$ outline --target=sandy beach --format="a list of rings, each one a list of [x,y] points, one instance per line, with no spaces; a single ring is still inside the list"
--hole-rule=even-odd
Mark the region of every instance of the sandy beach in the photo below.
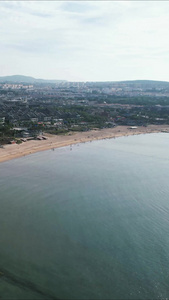
[[[67,135],[55,135],[45,134],[48,140],[32,140],[24,142],[18,145],[16,144],[9,144],[4,146],[4,148],[0,148],[0,162],[2,162],[27,155],[29,155],[36,152],[43,151],[50,149],[62,147],[75,144],[82,143],[90,141],[111,138],[115,138],[123,136],[135,135],[142,134],[162,132],[169,132],[169,125],[150,125],[146,127],[141,126],[134,129],[132,129],[128,126],[119,126],[112,128],[99,130],[95,130],[84,132],[79,132],[75,133],[71,132]]]

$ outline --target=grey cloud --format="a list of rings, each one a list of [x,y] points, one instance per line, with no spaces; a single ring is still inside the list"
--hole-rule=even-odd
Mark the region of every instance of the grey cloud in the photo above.
[[[39,17],[49,18],[53,16],[52,11],[51,13],[43,12],[39,10],[36,9],[38,8],[34,8],[30,6],[26,6],[26,8],[23,4],[22,1],[10,1],[8,2],[4,1],[0,1],[0,7],[8,11],[10,11],[11,15],[14,12],[19,13],[23,13],[29,15],[33,15]]]
[[[147,70],[151,72],[151,68],[146,66],[159,66],[164,65],[164,69],[168,70],[168,55],[169,43],[167,39],[167,30],[169,23],[168,12],[169,4],[159,4],[154,1],[147,3],[139,3],[142,1],[95,1],[87,2],[53,1],[14,1],[0,1],[0,33],[1,37],[0,44],[1,59],[10,69],[11,63],[13,67],[23,66],[23,72],[27,69],[33,72],[37,63],[39,67],[35,71],[39,71],[41,66],[45,66],[45,72],[51,72],[51,66],[55,65],[59,65],[58,72],[62,72],[65,67],[69,66],[71,71],[74,76],[80,72],[87,78],[91,76],[88,70],[93,69],[93,76],[98,77],[98,65],[102,71],[103,77],[108,78],[111,68],[114,68],[116,74],[123,73],[125,63],[127,66],[126,72],[131,72],[130,66],[139,66],[138,70],[139,72]],[[56,70],[53,68],[53,77],[58,75],[55,75]],[[164,6],[158,12],[158,7]]]
[[[84,2],[78,1],[74,2],[63,2],[62,7],[61,5],[62,10],[69,12],[80,13],[85,13],[90,11],[95,8],[91,3]]]
[[[53,31],[53,35],[50,31],[50,36],[45,33],[43,37],[42,35],[38,38],[32,38],[19,40],[12,43],[8,42],[7,43],[3,43],[3,49],[10,49],[10,51],[13,49],[21,53],[30,53],[39,56],[42,54],[46,55],[50,54],[51,55],[55,54],[56,52],[61,53],[71,53],[73,50],[74,54],[77,50],[78,51],[83,48],[77,43],[78,44],[71,43],[69,34],[65,35],[67,34],[63,31]]]
[[[53,17],[53,14],[39,12],[35,11],[37,12],[33,11],[30,11],[29,14],[34,16],[46,18],[50,18]]]

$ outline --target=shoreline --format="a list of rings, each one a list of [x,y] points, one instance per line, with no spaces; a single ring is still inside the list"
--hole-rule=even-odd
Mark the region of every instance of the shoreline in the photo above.
[[[52,149],[59,148],[75,144],[98,140],[114,138],[125,136],[129,136],[133,135],[164,132],[169,132],[169,125],[148,125],[147,127],[139,126],[132,130],[130,126],[119,126],[112,128],[107,128],[99,130],[93,130],[85,132],[76,132],[78,133],[71,132],[67,135],[56,135],[44,134],[49,139],[45,140],[31,140],[18,145],[16,144],[10,144],[4,145],[4,148],[0,148],[0,163],[3,162],[35,153]]]

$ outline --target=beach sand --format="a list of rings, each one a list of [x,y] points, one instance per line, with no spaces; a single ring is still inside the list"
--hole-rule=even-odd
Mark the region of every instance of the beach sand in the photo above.
[[[32,140],[24,142],[18,145],[16,144],[12,144],[4,145],[4,148],[0,148],[0,162],[2,162],[34,153],[36,152],[43,151],[50,149],[62,147],[75,144],[96,140],[111,138],[115,138],[125,136],[143,134],[159,132],[163,132],[164,131],[169,132],[169,125],[150,125],[146,127],[140,126],[131,130],[129,126],[117,126],[117,127],[99,130],[93,130],[85,132],[76,132],[78,133],[71,132],[67,135],[55,135],[45,134],[48,140]]]

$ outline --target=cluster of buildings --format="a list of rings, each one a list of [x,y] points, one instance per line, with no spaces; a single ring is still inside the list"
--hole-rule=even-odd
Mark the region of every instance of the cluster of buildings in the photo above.
[[[144,81],[137,81],[115,82],[72,82],[62,81],[64,82],[52,83],[35,83],[31,84],[23,83],[0,83],[0,90],[8,92],[8,97],[10,94],[10,92],[20,92],[22,95],[22,91],[25,95],[29,95],[29,97],[44,98],[46,99],[55,98],[63,100],[74,99],[85,99],[89,100],[102,97],[105,99],[109,96],[122,96],[133,97],[142,96],[165,97],[169,97],[169,83],[162,82]]]
[[[24,138],[40,131],[48,131],[52,133],[64,132],[68,130],[89,130],[93,128],[97,128],[112,127],[118,125],[123,125],[136,126],[140,125],[145,126],[148,124],[169,124],[169,99],[167,95],[169,90],[167,86],[161,86],[157,85],[156,87],[137,84],[117,83],[109,82],[105,83],[79,82],[62,82],[53,84],[46,83],[30,84],[19,83],[15,84],[9,83],[4,83],[0,84],[0,137],[5,124],[9,124],[15,131],[16,136],[21,136]],[[159,99],[163,99],[164,105],[159,104]],[[134,97],[139,94],[139,102]],[[148,93],[152,94],[148,99]]]

